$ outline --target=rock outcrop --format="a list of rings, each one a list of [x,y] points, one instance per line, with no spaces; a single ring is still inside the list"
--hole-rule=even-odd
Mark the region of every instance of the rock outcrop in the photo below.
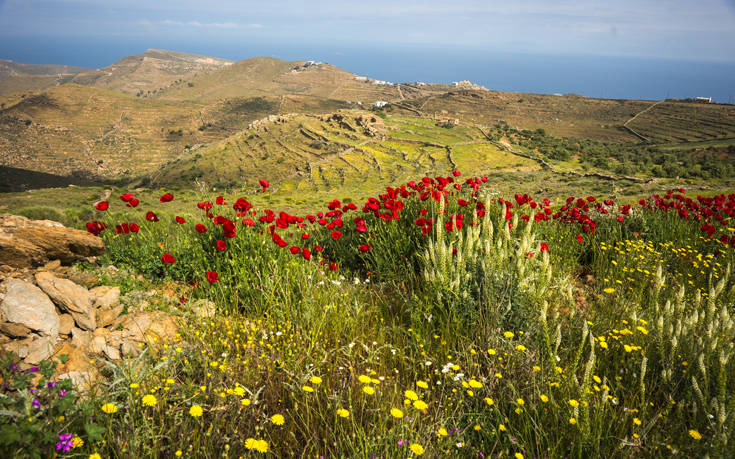
[[[21,368],[27,368],[53,356],[67,355],[69,359],[57,368],[58,378],[70,378],[75,385],[85,386],[97,376],[95,357],[110,360],[118,360],[125,356],[137,354],[146,341],[174,338],[180,326],[175,316],[161,311],[144,312],[142,300],[125,315],[119,286],[97,286],[90,289],[80,284],[91,285],[98,282],[96,277],[88,273],[80,273],[62,264],[85,257],[101,254],[104,249],[101,239],[54,222],[29,220],[24,218],[0,216],[0,349],[17,355]],[[214,314],[213,305],[202,303],[202,315]]]
[[[84,231],[68,228],[57,222],[46,220],[33,220],[20,216],[3,213],[0,217],[0,264],[6,265],[18,268],[27,268],[41,266],[52,260],[57,260],[65,264],[88,257],[104,254],[104,244],[102,239]]]

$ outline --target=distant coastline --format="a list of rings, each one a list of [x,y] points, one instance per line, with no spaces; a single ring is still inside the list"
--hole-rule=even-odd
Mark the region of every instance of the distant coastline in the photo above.
[[[415,82],[448,83],[465,80],[495,90],[527,93],[564,94],[572,93],[596,98],[661,100],[669,98],[711,97],[714,102],[735,104],[735,62],[719,62],[630,57],[565,55],[514,53],[452,47],[366,45],[354,46],[335,44],[312,45],[257,43],[240,44],[236,43],[207,47],[193,47],[180,43],[112,43],[108,41],[50,44],[38,37],[23,41],[0,40],[0,58],[24,63],[71,65],[92,68],[104,67],[123,57],[142,52],[149,48],[160,48],[236,60],[259,56],[270,56],[286,60],[311,60],[327,62],[356,74],[392,82]]]

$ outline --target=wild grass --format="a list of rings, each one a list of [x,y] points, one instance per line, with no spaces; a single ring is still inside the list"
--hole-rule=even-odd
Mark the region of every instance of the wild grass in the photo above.
[[[735,234],[728,216],[713,239],[702,233],[700,221],[662,210],[656,198],[623,212],[622,203],[601,204],[602,197],[548,204],[519,195],[509,200],[478,185],[457,190],[450,181],[392,189],[354,210],[333,202],[313,224],[292,215],[249,211],[236,216],[234,197],[199,196],[204,209],[195,209],[184,223],[176,223],[175,212],[157,211],[158,222],[144,222],[137,234],[115,234],[113,225],[142,217],[143,211],[125,210],[93,217],[111,225],[103,234],[108,247],[107,262],[131,268],[154,282],[193,284],[181,309],[182,327],[175,341],[151,345],[138,357],[107,366],[106,376],[84,395],[83,410],[68,411],[74,422],[28,404],[15,406],[24,418],[43,419],[48,430],[71,431],[85,442],[69,454],[111,457],[204,457],[270,455],[277,457],[389,457],[438,456],[551,457],[728,456],[733,428],[733,303],[735,291],[730,273],[734,252],[717,239]],[[195,317],[186,307],[198,297],[215,301],[218,311],[214,318]],[[594,221],[553,219],[575,209]],[[51,454],[56,446],[51,442],[35,444],[41,454]],[[29,442],[4,439],[19,451],[31,449]],[[207,218],[206,212],[236,223],[234,234],[222,219]],[[548,221],[533,219],[543,208],[550,208]],[[3,421],[16,429],[24,421],[19,417]],[[5,401],[29,397],[10,390]],[[164,252],[176,257],[175,263],[162,263]],[[217,282],[207,281],[208,271],[218,272]],[[194,224],[204,224],[207,232],[195,232]],[[252,227],[241,224],[246,217],[254,220]],[[671,192],[664,202],[679,202]],[[280,248],[275,233],[287,243]]]

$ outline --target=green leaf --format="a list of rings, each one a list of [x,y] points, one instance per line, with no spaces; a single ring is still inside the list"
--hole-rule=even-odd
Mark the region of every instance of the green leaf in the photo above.
[[[57,357],[59,361],[62,365],[66,363],[69,359],[69,356],[66,354],[62,354]]]
[[[84,427],[86,434],[87,432],[89,442],[94,442],[103,440],[102,434],[105,432],[105,428],[98,425],[94,423],[87,423]]]
[[[15,444],[21,440],[20,431],[16,426],[7,424],[0,427],[0,445],[11,445]]]

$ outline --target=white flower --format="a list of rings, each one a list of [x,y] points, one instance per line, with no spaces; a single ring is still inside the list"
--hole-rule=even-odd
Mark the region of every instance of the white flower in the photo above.
[[[432,364],[432,362],[430,361],[426,361],[425,364],[427,366],[431,366]]]

